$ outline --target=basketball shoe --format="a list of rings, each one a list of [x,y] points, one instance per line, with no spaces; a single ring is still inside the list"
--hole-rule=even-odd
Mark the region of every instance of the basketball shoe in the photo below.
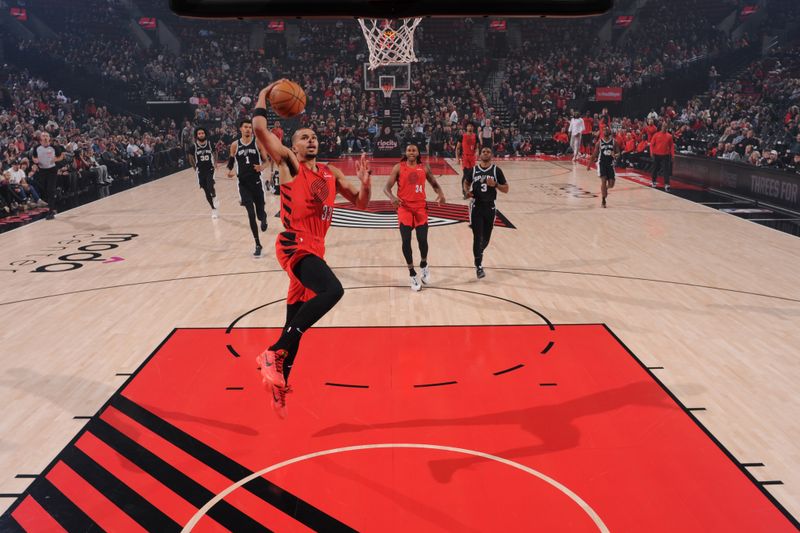
[[[422,273],[421,276],[421,282],[426,285],[430,283],[430,275],[429,268],[430,267],[426,266],[421,269]]]
[[[410,279],[410,286],[412,290],[412,291],[417,292],[421,290],[421,285],[416,276],[411,276]]]
[[[283,363],[288,354],[286,350],[280,349],[274,352],[268,349],[258,356],[257,355],[256,361],[259,366],[262,377],[262,383],[265,385],[270,384],[275,388],[286,388],[286,383],[283,371]]]
[[[288,414],[288,409],[286,403],[286,398],[288,394],[292,392],[292,390],[290,386],[282,387],[272,386],[272,407],[275,412],[281,419],[285,419]]]

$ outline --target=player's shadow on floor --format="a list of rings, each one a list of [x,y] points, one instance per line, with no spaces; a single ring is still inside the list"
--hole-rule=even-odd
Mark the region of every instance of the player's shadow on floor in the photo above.
[[[531,446],[519,447],[493,453],[507,459],[533,456],[576,447],[581,443],[581,433],[575,423],[577,419],[597,415],[629,406],[642,406],[658,408],[676,408],[675,404],[655,385],[649,382],[636,382],[628,385],[595,393],[558,404],[537,406],[514,410],[459,418],[431,418],[372,424],[341,424],[320,430],[313,436],[318,437],[380,429],[401,429],[482,426],[489,428],[501,425],[516,425],[540,440],[539,444]],[[434,478],[443,483],[448,482],[457,470],[482,463],[489,459],[472,456],[430,461],[431,472]]]
[[[167,410],[142,403],[141,406],[174,426],[174,421],[178,421],[196,423],[204,426],[242,435],[253,436],[258,436],[260,432],[249,426],[229,422],[207,417],[202,417],[176,411]]]

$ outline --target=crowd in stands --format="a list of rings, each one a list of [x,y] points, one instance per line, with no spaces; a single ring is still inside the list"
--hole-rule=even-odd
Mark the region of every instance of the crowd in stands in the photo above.
[[[110,113],[106,107],[97,105],[91,98],[85,101],[74,100],[23,70],[16,70],[6,66],[0,81],[0,216],[14,215],[34,207],[50,206],[51,210],[65,201],[91,189],[110,185],[115,180],[125,181],[137,177],[148,180],[155,172],[175,166],[180,155],[176,125],[168,120],[161,124],[152,124],[130,116]],[[58,179],[54,197],[46,198],[45,184],[37,178],[36,150],[45,134],[49,137],[57,158]]]
[[[30,7],[38,13],[48,13],[58,38],[16,43],[19,48],[62,59],[76,73],[123,85],[135,98],[178,98],[194,103],[190,125],[146,124],[127,115],[115,115],[89,101],[74,103],[24,73],[10,74],[4,85],[14,88],[10,110],[0,118],[0,146],[5,166],[37,145],[37,131],[49,131],[57,149],[71,154],[61,191],[68,195],[85,188],[87,183],[120,178],[130,171],[152,172],[154,153],[192,142],[192,125],[204,125],[221,154],[237,134],[237,122],[251,113],[253,97],[269,81],[284,77],[298,81],[308,95],[306,114],[284,126],[288,134],[298,125],[314,127],[320,138],[321,153],[327,157],[373,150],[377,136],[387,134],[382,116],[385,103],[381,92],[365,90],[363,65],[367,51],[358,27],[350,21],[300,21],[299,44],[289,47],[283,34],[266,34],[260,46],[250,40],[251,23],[166,19],[182,45],[179,56],[160,46],[143,49],[129,32],[117,31],[129,18],[119,0],[88,0],[82,8],[60,13],[64,6],[47,0],[31,0]],[[572,106],[592,95],[597,86],[621,87],[626,91],[644,91],[691,64],[748,46],[757,37],[733,40],[718,30],[702,0],[677,0],[655,4],[643,12],[631,30],[602,44],[597,36],[604,19],[577,21],[523,21],[520,47],[511,46],[504,36],[489,34],[483,47],[471,42],[473,20],[425,21],[416,37],[420,62],[414,65],[410,91],[395,91],[391,105],[398,128],[388,132],[402,143],[414,142],[429,153],[451,157],[467,123],[476,124],[479,136],[492,144],[499,156],[524,156],[539,153],[564,154],[570,145],[567,128]],[[661,122],[668,121],[676,139],[677,150],[773,167],[792,166],[798,143],[799,66],[796,46],[759,59],[733,80],[710,74],[711,93],[655,110],[650,118],[589,117],[596,132],[601,125],[612,128],[623,151],[625,165],[649,158],[648,138]],[[491,83],[501,61],[502,83]],[[97,166],[106,166],[109,178],[97,177]],[[8,147],[16,145],[18,153],[9,155]],[[780,10],[786,1],[773,0]],[[495,107],[505,107],[501,117]]]
[[[668,120],[674,136],[677,151],[775,169],[787,169],[800,172],[800,44],[782,49],[778,49],[750,64],[736,77],[720,82],[709,95],[690,99],[684,106],[672,105],[653,112],[648,122],[625,119],[611,119],[612,128],[617,134],[617,140],[628,156],[648,156],[647,144],[650,134],[647,130],[654,127],[651,122]]]

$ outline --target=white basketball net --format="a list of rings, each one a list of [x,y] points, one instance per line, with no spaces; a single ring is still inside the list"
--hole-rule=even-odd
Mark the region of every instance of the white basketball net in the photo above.
[[[417,60],[414,49],[413,37],[415,29],[422,19],[418,18],[407,18],[390,21],[386,19],[358,19],[369,49],[369,70],[385,65],[416,62]]]

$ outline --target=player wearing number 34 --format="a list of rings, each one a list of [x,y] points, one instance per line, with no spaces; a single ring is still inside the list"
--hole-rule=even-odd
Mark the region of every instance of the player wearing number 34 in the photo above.
[[[397,210],[399,226],[402,240],[402,250],[410,276],[410,286],[413,291],[418,291],[422,288],[414,267],[411,242],[412,230],[416,232],[421,257],[421,284],[430,283],[430,274],[427,261],[428,251],[428,218],[425,185],[427,179],[437,194],[437,202],[444,203],[445,199],[443,192],[432,172],[430,166],[419,161],[419,150],[416,145],[410,144],[406,147],[405,156],[393,167],[383,191]],[[397,197],[391,192],[396,182],[398,186]]]

